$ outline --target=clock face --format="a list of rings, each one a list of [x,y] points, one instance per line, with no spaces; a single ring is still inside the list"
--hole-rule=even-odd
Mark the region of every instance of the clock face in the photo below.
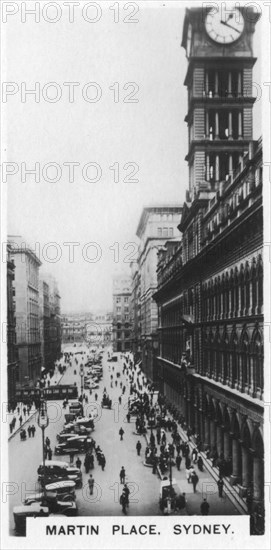
[[[216,42],[220,44],[229,44],[237,40],[241,35],[244,29],[244,19],[240,11],[236,8],[231,10],[223,8],[223,3],[218,11],[214,13],[211,12],[207,15],[205,21],[205,25],[206,31],[210,38]]]

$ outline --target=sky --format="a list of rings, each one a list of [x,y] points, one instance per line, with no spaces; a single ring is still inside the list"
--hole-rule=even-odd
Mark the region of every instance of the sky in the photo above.
[[[8,95],[5,107],[5,137],[7,161],[14,162],[18,173],[7,179],[7,230],[10,235],[20,235],[39,253],[43,270],[54,274],[59,284],[62,313],[112,308],[112,274],[129,270],[129,259],[135,260],[138,243],[136,229],[144,205],[182,204],[188,184],[188,168],[184,159],[188,148],[187,128],[184,118],[187,111],[187,91],[183,84],[188,63],[181,43],[185,2],[158,2],[141,5],[138,13],[130,16],[139,23],[124,23],[123,18],[128,16],[121,1],[119,14],[109,9],[113,2],[101,2],[101,12],[88,11],[86,18],[102,15],[97,23],[90,23],[83,18],[83,2],[75,10],[73,23],[69,22],[68,11],[62,4],[59,22],[47,23],[42,13],[40,23],[29,16],[23,24],[20,13],[8,18],[5,31],[6,82],[13,82],[14,95]],[[254,115],[254,137],[261,135],[261,101],[256,101]],[[23,162],[28,169],[38,163],[41,173],[40,182],[35,181],[34,175],[23,178]],[[258,23],[255,34],[255,56],[260,56],[260,27]],[[36,86],[38,103],[30,94],[23,100],[24,86],[31,90]],[[261,82],[260,61],[254,68],[254,82]],[[69,101],[72,86],[66,83],[76,83],[73,102]],[[78,163],[74,168],[73,182],[70,162]],[[56,168],[45,169],[48,163],[55,163]],[[55,94],[59,94],[59,101],[51,102]],[[60,181],[50,182],[57,174]],[[113,20],[119,16],[119,23]]]

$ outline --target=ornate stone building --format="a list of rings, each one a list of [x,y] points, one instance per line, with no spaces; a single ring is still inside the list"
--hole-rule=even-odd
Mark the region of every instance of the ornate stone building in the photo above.
[[[185,81],[188,91],[188,112],[186,120],[188,126],[189,144],[187,159],[189,167],[189,190],[179,226],[183,238],[176,251],[160,251],[158,267],[158,292],[154,295],[158,305],[160,342],[158,362],[158,376],[160,389],[183,414],[186,426],[198,435],[204,446],[224,457],[230,465],[230,481],[241,498],[252,492],[253,507],[264,502],[263,401],[263,277],[262,142],[252,140],[252,112],[254,99],[252,95],[252,68],[255,62],[252,45],[253,32],[259,16],[249,8],[249,16],[244,17],[241,8],[218,18],[211,11],[195,8],[187,10],[184,24],[182,45],[187,51],[188,68]]]
[[[8,393],[8,401],[10,402],[15,399],[16,382],[19,376],[18,367],[18,356],[16,342],[16,320],[15,297],[15,288],[14,284],[15,274],[15,265],[11,258],[11,247],[8,243],[7,248],[7,371]]]
[[[131,312],[130,308],[131,288],[131,276],[124,274],[113,275],[113,309],[112,332],[113,351],[119,352],[121,351],[125,352],[131,349]]]

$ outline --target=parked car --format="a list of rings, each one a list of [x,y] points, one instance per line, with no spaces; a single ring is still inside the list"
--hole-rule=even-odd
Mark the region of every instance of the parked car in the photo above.
[[[24,504],[27,506],[37,503],[41,503],[41,505],[49,508],[49,513],[53,513],[56,514],[60,513],[69,516],[74,516],[78,514],[77,506],[74,500],[66,501],[61,501],[61,495],[59,495],[55,492],[48,492],[40,492],[30,495],[25,499]]]
[[[76,485],[74,481],[68,480],[61,480],[63,481],[59,481],[52,483],[46,484],[45,487],[46,492],[53,493],[51,492],[56,493],[59,498],[59,500],[64,501],[68,501],[75,500],[76,498],[75,489]]]
[[[159,506],[161,511],[165,514],[169,514],[176,509],[176,501],[181,495],[181,489],[177,483],[175,478],[173,478],[171,484],[168,478],[160,482],[162,483],[160,485],[159,500]]]
[[[64,454],[75,453],[84,452],[87,444],[91,442],[93,440],[85,435],[84,436],[80,435],[74,435],[74,436],[66,441],[66,442],[56,445],[55,450],[55,454]]]
[[[49,516],[49,507],[43,506],[39,503],[34,503],[28,506],[17,506],[13,508],[13,513],[15,526],[15,530],[18,535],[25,536],[26,534],[26,517],[45,517]]]
[[[50,483],[59,480],[63,480],[67,479],[75,482],[77,487],[82,487],[82,472],[77,468],[70,465],[69,463],[60,461],[45,461],[45,483]],[[43,464],[40,464],[37,471],[38,475],[38,480],[42,482],[44,481],[44,469]]]

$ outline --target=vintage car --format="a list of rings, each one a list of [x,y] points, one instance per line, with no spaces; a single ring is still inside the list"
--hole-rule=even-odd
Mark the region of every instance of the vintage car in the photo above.
[[[18,535],[25,536],[26,534],[26,517],[45,517],[49,516],[49,508],[45,506],[41,506],[41,503],[36,502],[26,506],[17,506],[13,508],[13,513],[15,526],[15,530]]]
[[[38,480],[43,483],[50,483],[59,480],[65,480],[65,479],[73,481],[76,483],[76,487],[82,487],[82,472],[77,468],[70,465],[69,463],[60,461],[51,461],[45,460],[45,474],[43,464],[40,464],[37,471],[38,475]]]
[[[61,481],[57,481],[45,485],[44,490],[48,493],[56,493],[59,500],[64,501],[71,501],[76,500],[76,496],[75,492],[76,486],[75,482],[70,480],[59,480]]]
[[[169,514],[178,508],[180,509],[182,506],[179,504],[182,498],[181,490],[175,478],[172,478],[171,484],[169,478],[167,478],[162,480],[160,485],[159,500],[159,506],[161,511],[165,514]]]
[[[70,501],[66,500],[61,500],[61,495],[59,495],[55,492],[49,492],[45,491],[31,494],[25,499],[24,504],[27,506],[37,503],[41,503],[41,505],[49,508],[49,513],[57,514],[59,513],[63,514],[67,516],[74,516],[78,514],[77,506],[74,500],[72,498]]]
[[[74,453],[74,454],[85,451],[88,444],[93,440],[86,435],[82,436],[83,435],[74,435],[73,437],[69,438],[66,442],[59,444],[55,446],[55,454],[67,454]]]
[[[74,414],[77,416],[81,415],[83,411],[83,409],[82,405],[79,401],[69,402],[69,412],[70,414]]]

